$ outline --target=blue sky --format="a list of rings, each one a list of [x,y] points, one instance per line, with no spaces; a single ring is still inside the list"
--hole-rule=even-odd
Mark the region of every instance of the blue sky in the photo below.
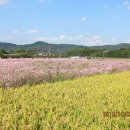
[[[126,42],[130,43],[130,0],[0,0],[0,42],[12,42],[18,44],[24,44],[31,43],[37,41],[44,41],[52,43],[63,44],[63,43],[68,44],[80,44],[88,46],[97,45],[112,44],[116,44],[120,42]]]

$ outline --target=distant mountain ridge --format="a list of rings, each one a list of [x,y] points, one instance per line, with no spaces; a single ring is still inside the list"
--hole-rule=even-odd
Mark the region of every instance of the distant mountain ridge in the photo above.
[[[50,51],[50,52],[59,54],[64,53],[72,49],[79,48],[83,48],[87,46],[78,45],[62,44],[51,44],[46,42],[40,41],[37,42],[31,44],[19,45],[17,45],[12,43],[8,43],[0,42],[0,48],[5,49],[7,51],[12,51],[17,49],[20,48],[27,50],[32,50],[40,52],[43,52]]]
[[[130,43],[122,43],[114,45],[109,45],[97,46],[93,46],[90,48],[100,49],[104,49],[110,51],[111,50],[115,50],[123,48],[130,48]]]
[[[17,45],[12,43],[0,42],[0,48],[3,49],[8,50],[12,50],[16,48],[17,46]]]
[[[51,44],[46,42],[40,41],[30,44],[20,45],[18,45],[11,43],[0,42],[0,48],[7,50],[5,51],[9,51],[13,50],[12,51],[17,49],[20,48],[28,50],[34,50],[39,52],[48,51],[52,52],[53,53],[57,53],[59,54],[64,53],[70,50],[78,48],[84,48],[88,47],[86,48],[102,49],[109,50],[107,51],[114,50],[124,48],[130,48],[130,44],[128,43],[122,43],[115,45],[109,45],[97,46],[93,46],[89,47],[81,45],[65,44]]]

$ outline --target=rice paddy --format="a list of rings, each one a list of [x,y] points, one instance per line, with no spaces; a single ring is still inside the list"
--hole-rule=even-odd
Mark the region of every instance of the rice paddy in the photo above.
[[[32,86],[26,85],[22,87],[5,89],[1,88],[0,91],[0,130],[129,130],[130,128],[130,72],[123,72],[121,73],[103,74],[99,75],[95,75],[88,77],[84,77],[72,80],[63,81],[59,81],[54,83],[46,83]]]

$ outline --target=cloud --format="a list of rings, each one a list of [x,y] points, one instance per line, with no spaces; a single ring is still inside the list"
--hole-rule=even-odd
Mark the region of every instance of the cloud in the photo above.
[[[117,38],[112,38],[111,42],[113,43],[117,42]]]
[[[4,5],[9,3],[9,0],[0,0],[0,5]]]
[[[129,10],[130,10],[130,5],[126,8]]]
[[[31,34],[35,34],[39,32],[39,30],[35,29],[33,29],[28,31],[25,33]]]
[[[41,37],[33,35],[28,36],[24,38],[18,37],[20,35],[16,36],[18,35],[4,36],[0,37],[0,41],[4,41],[9,42],[20,44],[31,43],[38,41],[42,41],[50,43],[59,44],[71,44],[80,45],[91,46],[110,45],[114,45],[120,43],[130,43],[130,39],[124,40],[120,40],[115,37],[112,38],[108,40],[104,40],[104,38],[101,38],[103,37],[97,35],[93,36],[88,36],[90,37],[83,35],[68,36],[63,34],[58,36],[52,37],[47,37],[41,36]],[[22,33],[24,34],[26,33],[24,32]],[[20,32],[21,35],[22,32]]]
[[[128,0],[124,0],[123,4],[126,8],[127,7],[128,10],[130,10],[130,2]]]
[[[61,36],[53,37],[38,37],[31,39],[34,41],[43,41],[51,43],[66,44],[76,44],[89,46],[98,45],[103,45],[105,44],[105,40],[104,42],[103,39],[99,36],[85,37],[87,36],[81,35],[73,36],[59,35]]]
[[[122,41],[122,43],[129,43],[130,45],[130,39]],[[121,43],[121,42],[120,41],[120,43]]]
[[[86,44],[87,42],[90,46],[93,45],[104,45],[105,44],[105,40],[104,42],[103,39],[99,36],[93,36],[91,37],[90,37],[86,39]]]
[[[127,0],[125,0],[123,3],[123,5],[129,5],[129,1]]]
[[[62,36],[59,36],[59,40],[66,40],[68,37],[64,35],[60,35]]]
[[[130,43],[130,40],[127,40],[127,43]]]
[[[87,19],[87,17],[81,17],[81,22],[85,22]]]
[[[17,30],[13,30],[12,33],[15,34],[38,34],[40,31],[36,29],[32,29],[30,30],[25,31]]]

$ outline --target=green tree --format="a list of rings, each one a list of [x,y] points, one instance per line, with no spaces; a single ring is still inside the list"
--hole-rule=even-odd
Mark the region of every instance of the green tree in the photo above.
[[[23,50],[25,49],[19,48],[17,49],[16,49],[15,53],[25,53],[27,51]]]
[[[6,56],[4,55],[8,53],[3,49],[0,49],[0,58],[5,58]]]

